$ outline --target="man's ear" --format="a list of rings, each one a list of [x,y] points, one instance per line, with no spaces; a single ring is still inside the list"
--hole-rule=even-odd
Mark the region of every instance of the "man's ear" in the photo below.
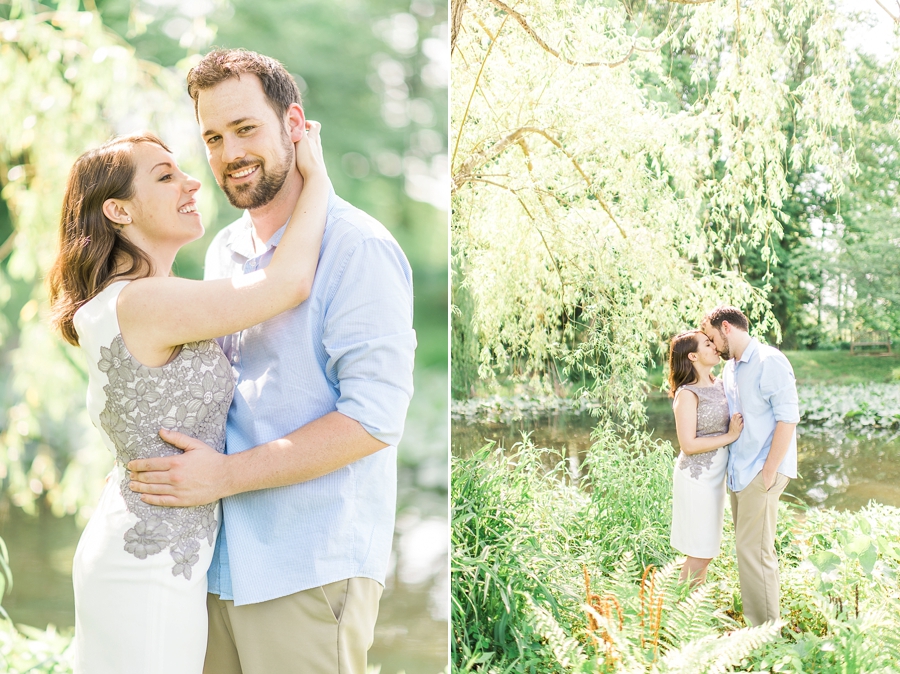
[[[121,203],[117,200],[113,199],[107,199],[102,206],[102,211],[107,218],[116,224],[122,226],[132,223],[132,218]]]
[[[291,142],[295,143],[300,140],[303,136],[306,124],[305,114],[302,108],[299,104],[293,103],[289,108],[286,114],[286,120],[288,127],[289,134]]]

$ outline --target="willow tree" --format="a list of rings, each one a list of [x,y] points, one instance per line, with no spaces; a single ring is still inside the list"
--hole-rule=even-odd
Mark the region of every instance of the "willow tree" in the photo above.
[[[745,307],[760,334],[776,329],[763,289],[754,288],[743,279],[736,262],[741,252],[754,247],[768,264],[776,263],[771,244],[782,235],[788,168],[813,167],[834,194],[854,171],[849,63],[833,7],[818,0],[765,0],[635,4],[615,1],[527,0],[511,6],[500,0],[470,0],[453,4],[451,152],[455,293],[465,295],[471,310],[458,321],[479,344],[480,376],[512,371],[544,371],[550,362],[587,371],[596,383],[592,390],[610,412],[629,419],[642,415],[644,369],[670,334],[695,324],[705,309],[726,301]],[[671,78],[675,52],[688,66],[697,99],[677,110],[648,94],[648,80],[678,91]],[[649,12],[666,14],[665,27],[644,20]],[[785,114],[796,120],[789,136],[782,126]],[[800,71],[804,76],[796,83],[786,74]],[[775,40],[776,35],[797,35],[797,39]]]
[[[13,503],[31,511],[39,498],[44,495],[56,514],[74,513],[93,504],[109,465],[109,455],[90,424],[83,402],[87,376],[80,353],[51,332],[46,314],[46,289],[41,279],[55,256],[60,206],[68,172],[78,154],[114,135],[142,128],[153,129],[170,142],[187,170],[203,172],[205,164],[193,124],[193,111],[184,91],[182,76],[136,58],[131,47],[104,28],[97,13],[76,11],[77,3],[60,2],[58,9],[37,13],[24,3],[15,3],[4,19],[0,14],[0,138],[0,342],[0,411],[0,482]],[[202,197],[205,212],[214,211],[214,205]]]

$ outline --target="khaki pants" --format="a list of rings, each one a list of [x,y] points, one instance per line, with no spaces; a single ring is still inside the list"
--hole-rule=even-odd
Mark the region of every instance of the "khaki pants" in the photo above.
[[[369,578],[351,578],[265,602],[235,607],[233,601],[220,599],[217,595],[208,594],[209,634],[204,674],[366,674],[367,652],[372,644],[382,586]]]
[[[730,493],[731,506],[735,532],[741,595],[745,621],[751,625],[759,625],[764,622],[779,619],[779,604],[780,598],[778,561],[774,545],[779,497],[791,480],[778,472],[773,486],[766,492],[761,471],[744,490]]]

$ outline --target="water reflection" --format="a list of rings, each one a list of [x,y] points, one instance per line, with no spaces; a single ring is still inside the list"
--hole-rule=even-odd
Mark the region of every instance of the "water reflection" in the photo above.
[[[900,508],[900,434],[892,432],[865,433],[836,428],[827,429],[801,424],[798,428],[798,479],[791,482],[785,496],[812,507],[831,507],[856,511],[872,500]],[[571,464],[574,456],[580,463],[591,446],[591,435],[595,421],[588,413],[563,413],[513,420],[505,423],[473,422],[460,418],[452,420],[452,452],[457,455],[467,455],[491,441],[507,449],[527,434],[537,446],[556,448]],[[647,427],[654,437],[666,440],[678,447],[670,401],[658,397],[649,399]],[[569,468],[573,480],[578,473]]]
[[[446,516],[424,516],[419,509],[409,508],[398,515],[392,559],[380,608],[374,644],[369,655],[369,662],[381,664],[381,674],[394,674],[401,671],[435,674],[444,670],[447,657],[447,622],[449,614],[449,577],[447,570],[449,530]],[[0,518],[0,536],[9,543],[14,587],[2,604],[15,623],[44,627],[49,623],[65,630],[74,627],[74,601],[71,577],[72,561],[81,529],[72,517],[58,518],[44,511],[37,518],[24,514],[19,508],[9,508]],[[446,496],[436,495],[434,505],[446,502]],[[430,501],[432,495],[423,495],[423,500]]]
[[[409,412],[406,431],[398,450],[398,506],[392,555],[375,631],[375,641],[369,653],[369,663],[380,665],[382,674],[410,673],[437,674],[445,670],[448,660],[449,586],[449,531],[447,501],[447,372],[417,372],[415,394]],[[58,518],[46,511],[33,518],[0,498],[0,534],[9,548],[14,587],[2,603],[15,623],[45,628],[49,623],[69,632],[74,625],[74,601],[71,576],[73,555],[82,530],[73,517]]]
[[[894,433],[870,434],[850,433],[837,429],[827,430],[808,429],[798,437],[798,460],[802,473],[797,482],[797,490],[803,489],[803,498],[809,505],[826,505],[842,509],[855,510],[874,500],[884,504],[900,507],[900,438]]]

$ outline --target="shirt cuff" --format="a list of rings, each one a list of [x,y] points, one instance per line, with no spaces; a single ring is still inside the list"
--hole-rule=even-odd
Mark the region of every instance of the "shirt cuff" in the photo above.
[[[782,403],[776,406],[773,406],[773,411],[775,420],[787,423],[796,424],[800,422],[799,404],[792,402],[790,403]]]
[[[380,381],[359,379],[340,379],[341,396],[336,404],[337,411],[359,422],[370,435],[387,445],[396,446],[402,437],[405,419],[412,393],[392,385]]]

